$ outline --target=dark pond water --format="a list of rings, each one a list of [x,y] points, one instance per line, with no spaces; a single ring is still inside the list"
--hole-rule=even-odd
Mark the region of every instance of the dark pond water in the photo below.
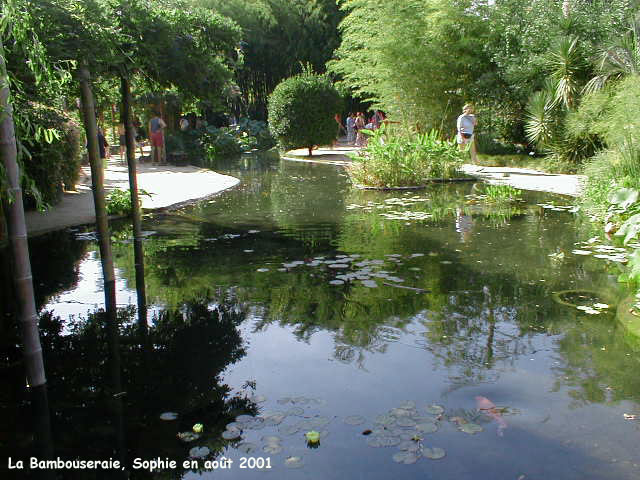
[[[42,325],[55,455],[65,459],[175,460],[177,465],[152,474],[144,470],[64,471],[59,478],[392,479],[635,479],[640,475],[639,422],[623,416],[640,414],[640,382],[637,350],[615,319],[616,306],[626,294],[616,281],[616,263],[570,253],[591,236],[573,213],[542,208],[539,203],[571,204],[567,198],[526,194],[521,204],[493,208],[469,196],[479,191],[473,184],[433,185],[424,191],[387,193],[354,191],[340,167],[248,157],[222,164],[218,170],[242,178],[241,186],[201,204],[145,219],[145,282],[150,309],[146,326],[135,321],[135,268],[130,226],[114,225],[114,246],[122,324],[117,339],[103,328],[100,266],[95,243],[87,232],[65,231],[31,242],[35,281],[43,316]],[[4,318],[1,456],[16,459],[36,455],[37,426],[27,405],[15,327]],[[319,431],[320,444],[307,445],[304,433]],[[4,470],[2,478],[26,478],[26,471]],[[600,314],[587,314],[569,303],[595,308]],[[182,461],[201,456],[185,469]],[[201,433],[192,435],[195,424],[203,424]]]

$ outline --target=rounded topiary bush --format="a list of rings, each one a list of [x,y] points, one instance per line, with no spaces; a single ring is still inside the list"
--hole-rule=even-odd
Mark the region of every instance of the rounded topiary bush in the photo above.
[[[17,132],[30,155],[23,155],[22,160],[28,184],[24,186],[25,202],[30,207],[36,206],[38,197],[46,204],[55,204],[60,200],[63,188],[74,189],[79,176],[80,167],[84,145],[80,127],[70,116],[59,110],[39,104],[30,102],[19,107],[29,120],[32,126],[37,126],[47,129],[54,129],[58,135],[47,139],[40,135],[36,138],[27,132],[22,132],[19,125]]]
[[[342,110],[342,98],[327,75],[316,75],[309,71],[305,71],[301,74],[285,79],[274,90],[268,99],[268,119],[270,131],[284,149],[306,147],[311,155],[313,146],[332,143],[339,131],[334,116]]]

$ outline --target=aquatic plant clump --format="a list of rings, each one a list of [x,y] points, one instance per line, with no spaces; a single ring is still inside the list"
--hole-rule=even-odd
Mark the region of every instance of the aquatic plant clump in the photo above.
[[[356,185],[385,188],[421,186],[431,179],[449,179],[462,176],[459,171],[464,159],[456,143],[440,139],[440,133],[432,129],[429,133],[412,136],[393,136],[387,135],[384,125],[377,130],[368,133],[369,139],[366,147],[361,150],[357,155],[352,155],[353,162],[348,171],[351,180]]]

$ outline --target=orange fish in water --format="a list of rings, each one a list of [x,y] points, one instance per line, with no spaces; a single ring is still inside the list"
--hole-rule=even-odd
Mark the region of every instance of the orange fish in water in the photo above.
[[[475,398],[478,411],[484,413],[493,419],[498,424],[497,435],[499,436],[503,436],[503,431],[508,427],[507,423],[504,419],[500,413],[500,411],[493,402],[483,396],[476,396]]]

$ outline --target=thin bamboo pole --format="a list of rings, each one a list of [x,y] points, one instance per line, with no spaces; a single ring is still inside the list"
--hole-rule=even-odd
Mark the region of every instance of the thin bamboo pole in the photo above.
[[[134,253],[139,327],[146,332],[147,324],[147,314],[146,291],[144,276],[144,256],[142,246],[141,207],[140,206],[137,179],[137,169],[135,161],[135,130],[133,124],[131,109],[132,101],[129,79],[123,75],[121,78],[121,90],[123,110],[123,117],[121,120],[125,127],[127,158],[129,177],[132,211],[132,220],[134,235]]]
[[[93,95],[90,84],[90,73],[87,66],[83,63],[78,72],[81,93],[83,118],[87,140],[89,159],[91,167],[93,195],[103,275],[105,299],[105,310],[107,314],[107,321],[115,325],[117,317],[116,302],[115,277],[110,239],[110,230],[108,222],[104,189],[104,174],[102,166],[102,160],[99,154],[98,138]]]
[[[37,311],[35,304],[33,286],[28,247],[27,236],[19,169],[17,161],[17,150],[12,107],[10,101],[10,93],[2,43],[0,41],[0,154],[5,168],[8,185],[8,193],[11,197],[6,208],[8,229],[12,253],[14,261],[14,277],[16,288],[16,300],[21,333],[24,346],[24,359],[28,383],[31,388],[46,385],[46,378],[39,335]]]

